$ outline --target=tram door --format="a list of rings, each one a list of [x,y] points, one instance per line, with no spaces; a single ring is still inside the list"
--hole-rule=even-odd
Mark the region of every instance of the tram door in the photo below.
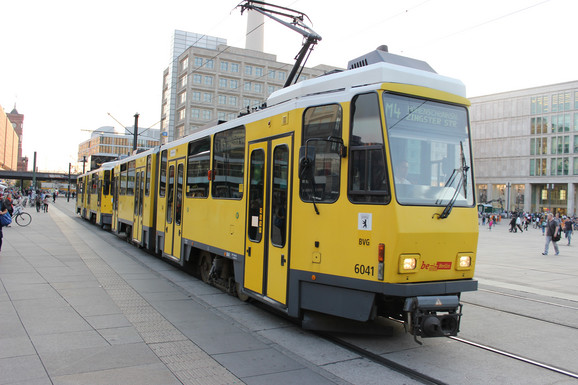
[[[134,243],[142,244],[143,215],[143,208],[144,186],[144,171],[138,171],[137,169],[136,176],[134,203],[133,228],[132,235]]]
[[[184,169],[184,163],[183,159],[169,162],[167,180],[165,222],[165,232],[164,253],[177,259],[181,258],[182,219],[183,193]]]
[[[247,203],[246,249],[244,285],[247,289],[266,296],[282,304],[286,304],[288,267],[289,267],[288,214],[290,210],[291,172],[290,161],[292,149],[292,136],[274,139],[249,145],[249,189]]]

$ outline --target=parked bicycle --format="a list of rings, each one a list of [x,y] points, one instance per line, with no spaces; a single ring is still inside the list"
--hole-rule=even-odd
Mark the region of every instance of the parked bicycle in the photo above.
[[[13,220],[20,226],[24,227],[30,224],[32,219],[31,215],[23,211],[23,207],[21,206],[16,206],[12,215]]]

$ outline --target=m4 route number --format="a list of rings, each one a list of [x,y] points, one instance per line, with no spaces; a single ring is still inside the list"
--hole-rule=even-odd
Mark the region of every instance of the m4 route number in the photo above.
[[[354,267],[354,272],[357,274],[372,276],[374,276],[374,266],[368,266],[361,264],[356,264]]]

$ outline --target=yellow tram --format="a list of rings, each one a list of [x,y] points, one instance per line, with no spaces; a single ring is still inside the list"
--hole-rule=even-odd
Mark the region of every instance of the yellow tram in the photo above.
[[[304,328],[323,328],[323,316],[365,322],[386,316],[405,321],[408,331],[418,337],[457,335],[461,316],[460,292],[477,290],[477,282],[473,280],[478,233],[467,100],[463,83],[437,74],[424,62],[378,50],[350,62],[348,70],[299,83],[275,92],[267,99],[267,107],[237,119],[204,129],[176,141],[114,163],[114,194],[112,230],[132,235],[131,241],[179,264],[197,268],[202,279],[244,299],[254,298],[304,321]],[[90,172],[78,180],[86,182]]]
[[[112,177],[112,165],[109,163],[102,165],[99,169],[88,172],[79,177],[77,183],[78,189],[77,193],[76,208],[77,213],[82,217],[103,227],[106,225],[110,226],[112,222],[112,212],[113,200],[111,187]]]

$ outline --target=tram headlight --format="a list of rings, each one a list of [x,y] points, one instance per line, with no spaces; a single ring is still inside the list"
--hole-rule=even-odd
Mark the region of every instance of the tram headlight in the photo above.
[[[399,273],[415,273],[417,270],[418,263],[420,256],[417,254],[401,254],[399,260]]]
[[[458,253],[458,254],[456,258],[456,263],[455,265],[457,270],[468,270],[470,269],[472,265],[473,255],[470,253]]]

